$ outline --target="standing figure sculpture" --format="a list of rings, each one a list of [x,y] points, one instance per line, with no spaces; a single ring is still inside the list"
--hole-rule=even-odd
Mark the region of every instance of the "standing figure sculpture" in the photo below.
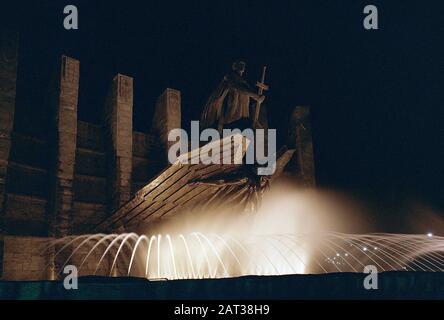
[[[225,75],[223,79],[218,86],[210,96],[204,108],[201,119],[201,128],[216,128],[221,132],[223,128],[238,129],[253,128],[253,120],[250,114],[250,99],[256,100],[258,106],[264,101],[265,96],[255,93],[253,89],[243,77],[245,70],[245,62],[241,61],[237,61],[232,64],[232,70],[229,74]]]
[[[264,68],[261,81],[256,83],[259,88],[258,93],[254,93],[253,89],[243,77],[246,64],[242,61],[237,61],[232,64],[232,71],[226,75],[210,96],[204,108],[201,119],[201,128],[216,128],[220,133],[224,129],[238,129],[243,130],[249,128],[254,129],[256,126],[257,117],[259,113],[260,106],[266,96],[261,93],[269,88],[264,84],[265,70],[265,66]],[[239,204],[243,206],[245,212],[255,212],[260,206],[264,192],[269,189],[270,177],[258,175],[256,165],[252,165],[244,164],[242,168],[238,171],[236,175],[228,177],[215,177],[208,179],[193,181],[190,185],[204,185],[217,187],[238,186],[238,193],[242,195],[237,199]],[[254,112],[250,112],[250,103],[256,101]]]

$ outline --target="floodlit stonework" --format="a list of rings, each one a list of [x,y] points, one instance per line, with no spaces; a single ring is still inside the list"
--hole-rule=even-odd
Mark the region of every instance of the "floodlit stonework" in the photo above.
[[[102,124],[96,124],[80,121],[77,117],[81,62],[68,56],[60,56],[57,71],[50,92],[48,110],[51,123],[46,137],[34,134],[32,130],[16,130],[14,122],[27,115],[15,115],[18,56],[18,34],[13,32],[2,32],[0,40],[0,243],[0,280],[24,280],[53,279],[59,277],[64,257],[56,254],[59,247],[44,251],[47,240],[70,235],[92,232],[97,225],[132,198],[137,191],[158,175],[161,170],[168,166],[167,157],[169,145],[168,134],[170,130],[181,126],[181,92],[167,87],[157,101],[150,133],[133,131],[133,82],[138,80],[118,73],[111,82],[104,108]],[[289,136],[290,144],[298,150],[297,157],[292,160],[293,173],[303,177],[303,183],[309,185],[314,184],[313,156],[309,123],[309,108],[304,108],[300,116],[295,110]],[[85,265],[84,272],[91,272],[95,265]],[[103,262],[104,270],[110,261]]]

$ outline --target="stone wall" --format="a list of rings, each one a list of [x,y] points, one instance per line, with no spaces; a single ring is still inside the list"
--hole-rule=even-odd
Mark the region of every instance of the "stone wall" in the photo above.
[[[49,101],[46,111],[53,122],[47,129],[49,133],[43,137],[26,128],[18,127],[20,131],[13,131],[15,103],[15,88],[17,69],[17,51],[15,34],[9,34],[0,46],[4,59],[0,61],[0,154],[0,278],[11,280],[55,279],[60,276],[61,268],[69,253],[53,256],[62,246],[56,246],[42,256],[42,247],[48,240],[75,234],[89,233],[113,210],[129,200],[132,195],[160,172],[167,165],[159,155],[166,150],[160,139],[152,134],[132,131],[133,81],[131,77],[118,74],[112,81],[105,107],[104,121],[101,126],[77,120],[77,104],[80,80],[80,62],[72,58],[63,55],[58,63],[50,92]],[[180,126],[180,91],[167,89],[159,100],[161,111],[156,117],[157,124],[167,124],[168,128]],[[81,274],[92,274],[103,250],[96,250],[83,267]],[[83,247],[69,262],[79,266],[89,248]],[[108,256],[101,264],[98,274],[106,274],[112,262]],[[117,265],[114,274],[125,274],[124,267]],[[26,113],[22,111],[16,121],[23,122]],[[2,277],[1,266],[5,271]]]
[[[3,218],[5,212],[7,173],[9,157],[11,145],[11,135],[13,128],[15,107],[16,89],[18,51],[18,35],[16,32],[0,31],[0,278],[2,277],[3,269],[4,243],[3,237],[5,232]]]
[[[4,276],[2,277],[7,280],[33,280],[46,279],[47,277],[46,268],[50,262],[48,255],[42,254],[48,242],[48,238],[36,237],[12,236],[5,236]]]
[[[102,126],[96,125],[81,121],[78,121],[77,142],[74,181],[73,227],[73,234],[79,234],[92,231],[93,227],[106,217],[106,200],[107,180],[106,176],[107,164],[107,159],[105,151],[104,131]]]
[[[41,280],[48,279],[48,268],[51,264],[52,255],[54,251],[48,248],[50,238],[40,237],[5,236],[4,279],[11,280]],[[96,250],[82,263],[92,247],[92,245],[84,246],[69,260],[64,260],[69,257],[68,253],[71,253],[74,246],[66,249],[65,254],[60,254],[62,267],[66,262],[79,268],[79,275],[94,275],[99,261],[106,248],[101,245],[100,250]],[[97,275],[108,275],[110,266],[112,261],[108,253],[97,269]],[[81,243],[80,239],[77,244]],[[59,269],[58,272],[63,273]]]
[[[133,137],[132,178],[132,196],[134,194],[151,180],[160,172],[164,169],[164,163],[161,159],[151,156],[160,154],[163,150],[158,139],[152,135],[139,132],[133,132]]]

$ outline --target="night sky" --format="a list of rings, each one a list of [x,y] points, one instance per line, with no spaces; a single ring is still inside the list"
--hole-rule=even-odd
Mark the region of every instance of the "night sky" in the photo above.
[[[290,108],[302,104],[311,105],[318,186],[348,191],[398,209],[410,201],[419,201],[444,211],[444,131],[442,122],[444,118],[444,44],[444,4],[440,1],[267,1],[75,1],[34,1],[1,11],[20,24],[21,36],[17,112],[25,112],[40,119],[50,77],[59,55],[63,53],[80,60],[81,69],[80,86],[79,119],[99,123],[103,102],[111,79],[118,72],[135,77],[134,126],[139,131],[149,130],[155,100],[166,87],[178,88],[182,93],[183,122],[198,118],[208,96],[235,59],[242,58],[247,62],[246,77],[253,83],[258,79],[261,66],[267,64],[269,72],[266,81],[271,87],[266,100],[270,115],[271,126],[278,128],[279,137],[282,142]],[[365,31],[362,25],[363,9],[366,4],[375,4],[379,10],[379,31]],[[63,6],[74,3],[79,8],[79,31],[66,31],[63,27]]]

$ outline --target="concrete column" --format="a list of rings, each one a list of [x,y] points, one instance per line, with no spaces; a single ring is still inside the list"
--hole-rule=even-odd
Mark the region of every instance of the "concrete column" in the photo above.
[[[288,144],[289,148],[295,148],[296,151],[289,167],[291,168],[292,172],[296,174],[303,185],[309,187],[315,186],[315,169],[313,151],[312,135],[310,121],[310,106],[296,106],[291,114],[289,130],[289,140]]]
[[[56,219],[55,237],[65,236],[69,234],[73,200],[73,191],[72,187],[73,183],[76,148],[77,126],[77,111],[79,80],[79,61],[66,56],[62,56],[59,79],[59,91],[57,96],[54,115],[56,136],[55,137],[56,156],[55,173],[54,207],[53,208]]]
[[[162,148],[165,149],[165,161],[167,161],[169,147],[175,142],[168,142],[168,135],[171,129],[181,128],[181,95],[180,91],[171,88],[167,88],[158,99],[156,103],[155,112],[153,119],[152,129],[154,134],[159,136],[159,142]]]
[[[55,159],[52,177],[52,187],[49,211],[50,221],[50,226],[49,235],[52,237],[63,237],[69,235],[71,230],[71,226],[73,203],[73,184],[76,149],[77,127],[77,112],[79,81],[79,61],[66,56],[62,56],[60,66],[57,73],[56,86],[53,96],[54,135],[52,143],[54,150]],[[50,268],[55,270],[48,270],[50,279],[56,277],[50,273],[59,270],[61,259],[56,259],[55,265]]]
[[[108,183],[109,213],[113,212],[130,199],[131,195],[132,161],[132,125],[133,103],[133,78],[119,74],[114,77],[110,88],[105,107],[105,124],[107,135],[108,171]]]
[[[0,31],[0,279],[2,279],[3,271],[4,241],[3,218],[5,212],[6,190],[6,182],[7,172],[11,143],[11,134],[13,129],[15,105],[17,72],[18,52],[18,33],[14,32]]]

